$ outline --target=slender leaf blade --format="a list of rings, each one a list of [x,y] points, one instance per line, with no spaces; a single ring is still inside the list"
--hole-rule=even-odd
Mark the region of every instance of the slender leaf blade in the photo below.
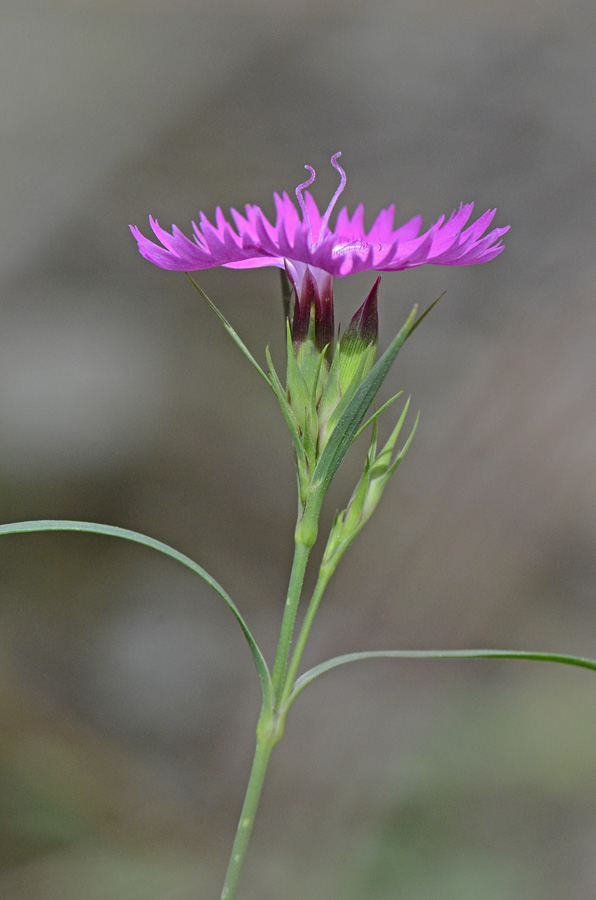
[[[409,335],[417,310],[415,306],[408,318],[397,335],[360,385],[338,421],[318,461],[312,480],[312,488],[321,502],[328,486],[347,451],[354,440],[362,421],[391,367],[398,353]]]
[[[264,703],[271,704],[272,690],[270,674],[265,660],[245,621],[236,606],[222,586],[204,569],[189,557],[160,541],[134,531],[116,526],[69,520],[39,520],[13,523],[0,525],[0,534],[30,533],[50,531],[92,533],[115,537],[138,543],[172,558],[197,574],[224,600],[234,615],[245,637],[254,660],[262,690]]]
[[[344,654],[330,659],[310,669],[297,679],[287,703],[289,707],[304,689],[308,685],[321,675],[338,667],[353,662],[377,659],[483,659],[515,659],[557,663],[596,671],[596,659],[546,652],[505,650],[497,649],[456,649],[454,650],[395,650],[367,651]]]
[[[403,394],[403,389],[396,394],[384,403],[377,409],[374,412],[359,428],[355,436],[355,440],[358,437],[390,406]]]
[[[225,317],[189,273],[185,273],[192,284],[202,298],[219,320],[232,339],[244,355],[271,389],[270,379],[253,356],[229,321]]]

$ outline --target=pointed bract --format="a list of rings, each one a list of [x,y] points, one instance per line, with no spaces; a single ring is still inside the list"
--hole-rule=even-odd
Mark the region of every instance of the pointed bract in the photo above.
[[[381,280],[381,276],[379,276],[365,301],[356,312],[351,320],[344,336],[344,340],[354,335],[367,344],[376,343],[378,340],[378,291]]]
[[[381,279],[379,276],[365,301],[354,315],[339,343],[339,378],[341,391],[344,392],[357,374],[362,378],[367,375],[375,361],[378,339],[378,290]]]

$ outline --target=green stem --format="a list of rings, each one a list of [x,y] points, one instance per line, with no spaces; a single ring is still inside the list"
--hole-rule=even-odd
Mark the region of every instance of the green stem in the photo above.
[[[310,541],[303,541],[299,528],[296,531],[294,556],[284,611],[279,641],[272,674],[272,681],[275,699],[279,700],[284,685],[293,632],[306,569],[312,545]]]
[[[322,565],[318,577],[311,600],[304,618],[289,665],[279,703],[279,707],[282,715],[284,705],[292,691],[298,670],[314,618],[327,585],[336,567]]]
[[[302,513],[296,526],[294,556],[279,640],[272,677],[273,697],[264,695],[264,704],[257,727],[257,740],[254,759],[220,900],[234,900],[242,867],[244,862],[271,752],[276,743],[281,739],[285,719],[277,714],[278,702],[285,684],[285,674],[288,666],[292,637],[306,569],[311,550],[316,538],[320,501],[315,515]]]
[[[234,900],[242,868],[245,858],[262,789],[271,752],[277,740],[276,736],[270,733],[260,734],[257,730],[257,740],[254,758],[250,776],[231,854],[221,895],[221,900]]]

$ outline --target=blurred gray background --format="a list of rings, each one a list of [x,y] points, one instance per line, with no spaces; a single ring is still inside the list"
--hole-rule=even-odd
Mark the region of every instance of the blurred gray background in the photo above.
[[[139,257],[127,223],[146,224],[149,212],[186,229],[198,212],[255,201],[272,213],[272,191],[293,190],[309,162],[319,172],[314,193],[324,207],[337,182],[328,158],[339,149],[349,178],[342,202],[374,212],[394,201],[401,221],[421,212],[428,223],[465,200],[499,208],[497,225],[512,224],[505,254],[484,267],[419,269],[382,278],[381,345],[385,346],[412,306],[448,293],[400,356],[385,392],[404,388],[423,415],[415,442],[379,510],[339,570],[321,611],[305,663],[359,648],[502,646],[596,655],[596,158],[596,10],[592,0],[292,0],[5,0],[0,17],[0,469],[2,521],[60,517],[118,524],[166,541],[197,559],[230,590],[268,654],[273,654],[291,551],[295,492],[290,442],[275,403],[182,275],[158,270]],[[3,536],[0,662],[0,896],[5,900],[190,900],[218,897],[248,769],[259,703],[252,661],[226,606],[189,572],[140,547],[90,535]],[[528,662],[371,662],[329,674],[301,696],[274,757],[241,893],[246,900],[581,900],[596,896],[596,681],[591,673]],[[283,360],[283,327],[277,272],[213,270],[199,279],[261,360],[268,342],[278,363]],[[370,275],[336,282],[338,318],[345,324],[372,284]],[[350,455],[329,499],[325,522],[350,493],[364,447]]]

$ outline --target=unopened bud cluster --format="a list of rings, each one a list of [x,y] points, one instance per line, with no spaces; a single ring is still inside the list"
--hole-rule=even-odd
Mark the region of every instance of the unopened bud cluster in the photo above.
[[[363,473],[345,509],[336,514],[322,561],[322,569],[334,570],[343,555],[358,533],[374,512],[387,484],[405,455],[414,435],[417,425],[418,417],[404,445],[399,451],[395,452],[395,447],[409,407],[409,400],[407,400],[397,423],[389,438],[381,450],[377,453],[377,418],[372,423],[372,433]]]

